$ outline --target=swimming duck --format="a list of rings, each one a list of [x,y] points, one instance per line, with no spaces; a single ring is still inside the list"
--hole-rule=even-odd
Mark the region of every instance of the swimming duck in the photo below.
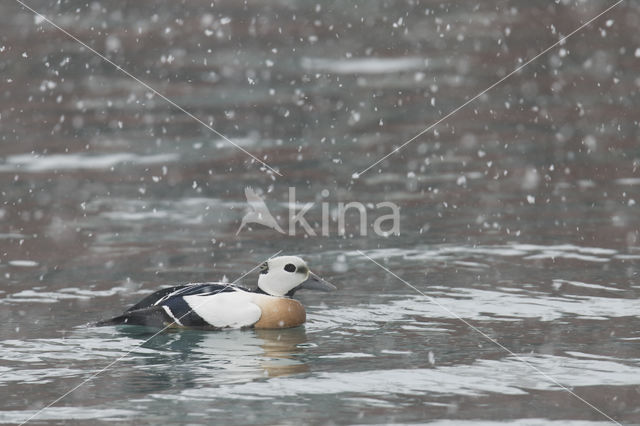
[[[232,284],[214,282],[187,284],[162,289],[150,295],[125,311],[122,315],[96,323],[97,326],[126,324],[159,327],[212,329],[235,328],[250,328],[271,329],[295,327],[305,323],[306,315],[303,305],[292,297],[298,289],[311,289],[327,291],[335,290],[336,287],[311,272],[303,260],[296,256],[280,256],[270,259],[261,265],[257,289],[249,289]]]

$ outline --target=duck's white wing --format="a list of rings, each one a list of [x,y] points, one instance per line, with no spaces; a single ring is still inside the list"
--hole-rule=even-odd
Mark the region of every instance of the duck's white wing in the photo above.
[[[184,300],[194,312],[210,325],[214,327],[224,328],[228,327],[233,328],[249,327],[256,323],[260,318],[262,314],[261,308],[252,302],[253,294],[241,291],[219,293],[214,295],[188,295],[183,297]]]

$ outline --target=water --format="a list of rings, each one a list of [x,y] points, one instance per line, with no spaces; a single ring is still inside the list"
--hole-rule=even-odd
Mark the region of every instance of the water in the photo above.
[[[606,7],[604,2],[442,4],[430,2],[370,1],[345,4],[272,1],[259,3],[163,4],[153,13],[147,7],[115,1],[32,6],[280,172],[278,176],[12,1],[1,4],[0,99],[0,252],[1,386],[0,422],[19,424],[81,383],[92,378],[31,420],[34,424],[138,423],[357,424],[387,423],[560,425],[609,424],[603,413],[624,424],[640,424],[639,214],[640,190],[637,107],[637,4],[625,3],[359,177],[352,177]],[[278,251],[304,256],[313,270],[339,286],[337,293],[297,293],[309,313],[305,327],[276,331],[169,332],[153,337],[153,329],[96,327],[87,324],[115,314],[155,290],[168,284],[238,278]],[[246,208],[244,189],[249,186],[261,193],[285,234],[255,224],[237,233]],[[391,211],[377,205],[385,200],[400,206],[400,236],[374,233],[374,221]],[[367,235],[363,235],[355,209],[346,215],[343,231],[336,219],[340,202],[366,205]],[[317,235],[312,237],[299,224],[289,236],[288,211],[314,201],[305,217]],[[249,286],[257,281],[255,271],[241,281]]]

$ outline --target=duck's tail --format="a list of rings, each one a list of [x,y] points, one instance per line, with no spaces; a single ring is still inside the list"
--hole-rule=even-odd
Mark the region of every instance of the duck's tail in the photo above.
[[[112,318],[99,321],[92,325],[99,327],[102,326],[130,325],[135,325],[157,327],[163,327],[172,321],[167,321],[166,316],[162,310],[155,307],[147,308],[128,311],[121,315]]]
[[[104,326],[113,326],[117,325],[126,324],[126,319],[124,314],[120,316],[108,319],[98,321],[91,324],[93,326],[99,327]]]

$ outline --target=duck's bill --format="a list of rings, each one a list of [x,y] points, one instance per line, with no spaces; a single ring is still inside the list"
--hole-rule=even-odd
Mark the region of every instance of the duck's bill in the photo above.
[[[304,289],[324,291],[332,291],[337,289],[334,285],[323,279],[311,271],[307,280],[300,284],[299,288]]]

